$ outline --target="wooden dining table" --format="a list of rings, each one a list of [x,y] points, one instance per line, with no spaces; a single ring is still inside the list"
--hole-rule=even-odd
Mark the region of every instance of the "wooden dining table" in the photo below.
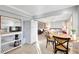
[[[79,42],[79,37],[75,37],[72,35],[73,36],[66,34],[60,33],[50,32],[51,36],[52,34],[52,39],[54,35],[55,36],[65,38],[70,38],[70,42]]]
[[[70,51],[78,51],[79,49],[78,44],[79,46],[79,37],[77,36],[74,37],[74,35],[71,36],[71,35],[60,33],[60,34],[52,32],[51,33],[52,37],[55,36],[65,38],[70,38],[69,43],[69,47]],[[54,44],[53,47],[54,49]],[[76,38],[75,39],[75,37],[76,37]]]
[[[71,38],[71,36],[67,34],[60,33],[50,32],[51,35],[54,36],[65,38]]]
[[[55,36],[65,38],[71,38],[71,36],[66,34],[54,34],[56,35],[52,35]]]

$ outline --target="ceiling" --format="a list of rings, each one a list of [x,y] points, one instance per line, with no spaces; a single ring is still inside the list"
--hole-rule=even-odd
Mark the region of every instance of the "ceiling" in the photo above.
[[[53,16],[51,16],[43,18],[37,19],[38,21],[47,23],[48,21],[49,23],[52,22],[62,21],[69,20],[71,18],[71,14],[65,14],[63,15],[62,13],[61,15]]]
[[[25,17],[33,17],[31,18],[35,17],[35,20],[43,22],[52,22],[50,21],[55,22],[56,21],[67,20],[71,15],[71,10],[74,5],[2,5],[1,7],[0,5],[0,10],[4,10],[14,14],[19,15]],[[39,19],[40,18],[42,19]]]
[[[72,7],[72,5],[11,5],[11,7],[16,8],[16,9],[21,11],[22,12],[26,13],[32,16],[36,15],[40,15],[46,13],[55,11],[67,8]]]

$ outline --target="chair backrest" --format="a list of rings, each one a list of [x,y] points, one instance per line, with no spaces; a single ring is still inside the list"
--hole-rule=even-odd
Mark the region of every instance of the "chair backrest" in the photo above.
[[[51,33],[50,32],[46,32],[45,35],[45,36],[47,39],[51,39],[53,37]]]
[[[49,32],[47,31],[46,30],[45,35],[45,36],[47,40],[50,36],[49,37]]]
[[[68,49],[68,46],[70,38],[65,38],[61,37],[53,36],[55,43],[55,47],[61,45],[65,48]]]

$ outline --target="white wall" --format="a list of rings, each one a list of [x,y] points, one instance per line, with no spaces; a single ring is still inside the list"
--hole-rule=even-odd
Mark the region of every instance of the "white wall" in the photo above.
[[[37,41],[38,39],[38,22],[33,20],[31,22],[31,43],[33,43]]]
[[[22,40],[23,44],[26,43],[30,43],[31,35],[30,31],[31,33],[31,22],[29,21],[23,21],[23,42]]]
[[[74,7],[72,16],[73,22],[73,27],[72,28],[76,30],[76,35],[79,35],[79,13],[78,6],[76,7]]]
[[[77,35],[79,36],[79,5],[77,8],[78,13],[77,11],[78,15],[77,18],[78,16],[77,23],[77,27],[78,31]]]
[[[29,43],[30,44],[36,42],[37,39],[38,41],[38,32],[37,34],[38,26],[38,22],[33,20],[28,20],[30,21],[23,21],[23,43]]]
[[[55,22],[51,22],[50,26],[52,27],[50,28],[62,28],[63,27],[62,23],[63,25],[64,21],[59,21]]]

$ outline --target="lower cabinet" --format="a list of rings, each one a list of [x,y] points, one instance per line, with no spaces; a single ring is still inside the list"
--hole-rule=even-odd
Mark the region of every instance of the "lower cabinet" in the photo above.
[[[10,51],[19,47],[21,47],[21,33],[16,34],[12,35],[7,36],[9,35],[5,36],[1,36],[1,53],[6,53]]]

